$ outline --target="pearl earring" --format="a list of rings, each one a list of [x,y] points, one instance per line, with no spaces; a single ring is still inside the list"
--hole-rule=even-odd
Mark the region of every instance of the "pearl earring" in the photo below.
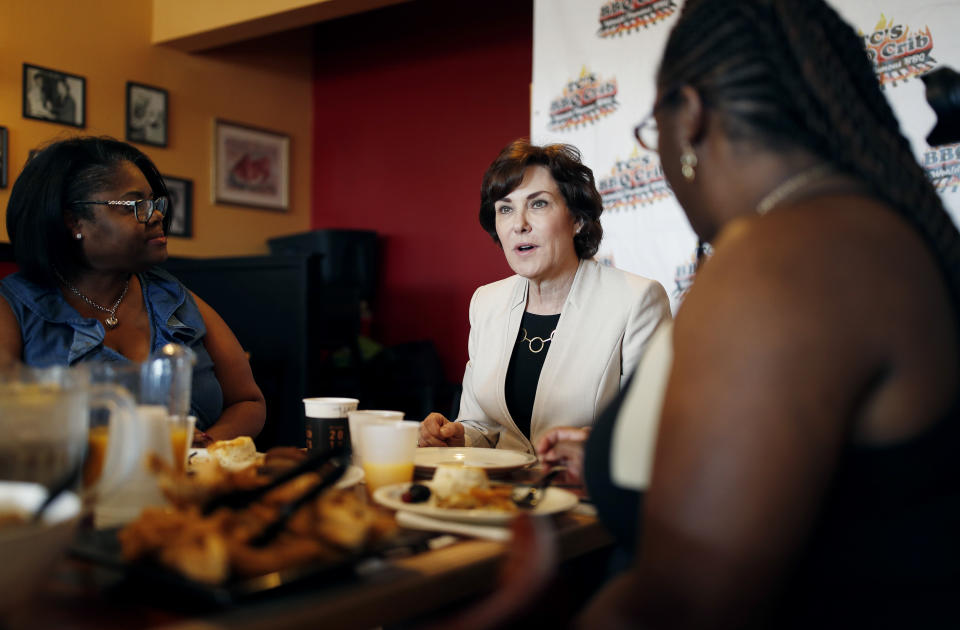
[[[694,181],[696,173],[695,169],[698,163],[698,159],[691,145],[686,144],[680,156],[681,168],[681,172],[684,178],[689,182]]]
[[[78,232],[78,233],[75,234],[74,238],[77,240],[81,240],[82,238],[82,234]]]

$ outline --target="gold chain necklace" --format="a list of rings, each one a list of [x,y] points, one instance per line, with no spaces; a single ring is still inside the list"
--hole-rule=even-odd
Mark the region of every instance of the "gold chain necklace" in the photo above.
[[[526,329],[522,327],[523,337],[520,341],[520,343],[527,342],[529,351],[535,354],[540,353],[544,348],[546,343],[552,341],[557,329],[554,329],[546,339],[536,336],[532,338],[528,338]],[[539,342],[539,347],[535,351],[532,346],[534,342]]]
[[[76,295],[89,305],[99,310],[109,314],[103,323],[107,329],[114,329],[120,324],[116,315],[117,309],[127,293],[129,287],[130,279],[128,278],[120,295],[113,305],[109,308],[100,305],[90,299],[69,282],[56,270],[54,271],[59,280]]]
[[[764,196],[756,206],[756,213],[763,215],[767,213],[789,196],[811,183],[825,176],[833,170],[830,164],[820,164],[797,174],[784,181]]]

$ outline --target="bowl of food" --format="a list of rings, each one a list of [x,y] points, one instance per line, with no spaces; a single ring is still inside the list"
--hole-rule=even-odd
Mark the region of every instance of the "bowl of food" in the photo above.
[[[3,561],[0,565],[0,614],[4,614],[17,604],[23,602],[34,589],[71,542],[81,511],[81,501],[75,493],[64,492],[45,510],[40,522],[32,523],[32,515],[47,496],[47,489],[40,484],[25,482],[0,481],[0,557]]]

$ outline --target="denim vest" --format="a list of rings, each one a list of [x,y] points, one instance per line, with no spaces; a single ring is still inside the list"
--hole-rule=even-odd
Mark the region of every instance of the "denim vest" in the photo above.
[[[58,288],[35,284],[18,272],[4,278],[0,286],[0,292],[10,305],[19,323],[23,343],[22,360],[30,366],[72,365],[82,362],[130,362],[122,354],[104,345],[105,330],[100,320],[84,318],[66,302]],[[184,345],[196,352],[197,361],[193,371],[191,398],[191,413],[197,417],[197,428],[204,431],[219,419],[223,405],[222,389],[215,375],[213,362],[203,343],[206,329],[202,316],[192,296],[178,280],[162,269],[154,268],[138,275],[152,331],[151,353],[169,342]]]

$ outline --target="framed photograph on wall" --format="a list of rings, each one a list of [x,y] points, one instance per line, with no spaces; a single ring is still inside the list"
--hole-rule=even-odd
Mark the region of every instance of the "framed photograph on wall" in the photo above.
[[[9,159],[8,156],[8,131],[6,127],[0,126],[0,188],[7,188],[8,166]]]
[[[171,216],[167,235],[174,237],[192,238],[192,232],[193,184],[192,180],[166,175],[162,175],[168,194],[170,206],[168,211]]]
[[[214,202],[285,211],[289,208],[289,137],[283,134],[217,119],[214,124],[214,153],[213,194]]]
[[[168,142],[168,92],[163,89],[127,81],[126,98],[126,140],[159,147],[166,147]]]
[[[23,63],[23,116],[27,118],[63,124],[81,128],[85,127],[85,79],[79,76]]]

